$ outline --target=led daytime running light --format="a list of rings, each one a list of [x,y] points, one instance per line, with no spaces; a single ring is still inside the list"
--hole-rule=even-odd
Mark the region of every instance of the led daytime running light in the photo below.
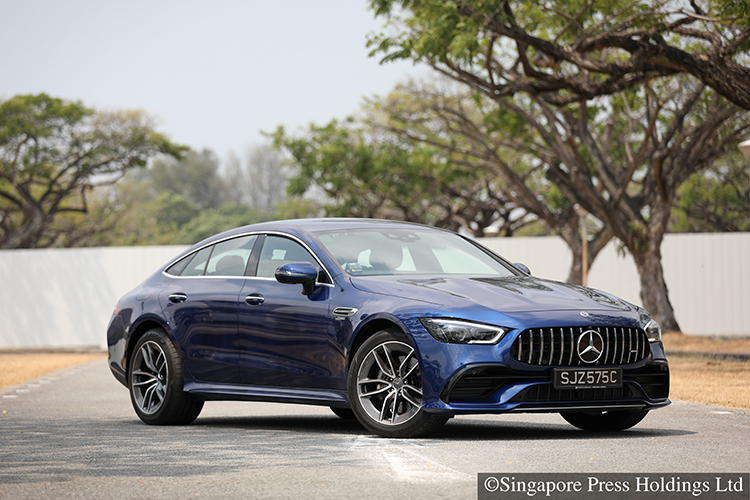
[[[436,340],[447,343],[472,344],[496,344],[505,334],[509,330],[499,327],[454,319],[432,318],[420,318],[421,323]]]

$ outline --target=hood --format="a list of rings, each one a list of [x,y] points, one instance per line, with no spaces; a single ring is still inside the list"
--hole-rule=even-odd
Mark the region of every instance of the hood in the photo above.
[[[410,299],[416,299],[446,306],[456,306],[458,301],[464,301],[507,314],[543,311],[588,311],[615,312],[636,311],[634,306],[614,296],[586,287],[528,277],[456,277],[426,278],[398,276],[351,277],[352,285],[361,290]]]

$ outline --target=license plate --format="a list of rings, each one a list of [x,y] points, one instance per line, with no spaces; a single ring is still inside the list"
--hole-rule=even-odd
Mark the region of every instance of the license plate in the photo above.
[[[557,368],[553,370],[553,385],[555,389],[585,389],[608,388],[617,388],[622,387],[622,368],[599,368],[595,369],[573,368]]]

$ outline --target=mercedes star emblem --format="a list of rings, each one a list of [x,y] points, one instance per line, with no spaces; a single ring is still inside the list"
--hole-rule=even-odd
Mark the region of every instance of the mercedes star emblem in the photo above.
[[[577,350],[579,358],[585,363],[590,364],[597,362],[600,358],[604,350],[604,342],[602,336],[597,331],[589,330],[579,335],[577,342]]]

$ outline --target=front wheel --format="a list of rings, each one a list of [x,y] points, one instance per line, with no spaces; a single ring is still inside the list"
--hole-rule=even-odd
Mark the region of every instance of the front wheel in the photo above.
[[[619,410],[615,411],[581,412],[564,412],[560,414],[565,420],[574,426],[586,431],[593,431],[608,432],[624,430],[632,427],[639,423],[648,414],[649,410]]]
[[[129,369],[129,386],[132,404],[139,418],[145,423],[155,425],[174,425],[189,424],[197,418],[203,406],[203,402],[193,399],[183,391],[183,377],[182,364],[176,349],[164,331],[160,329],[152,329],[144,334],[138,341],[133,352]]]
[[[348,394],[351,407],[358,421],[368,430],[383,437],[397,437],[401,438],[425,436],[435,431],[447,421],[448,417],[436,417],[425,413],[422,407],[422,380],[419,365],[414,349],[400,330],[390,329],[379,332],[368,339],[355,354],[348,374]]]

